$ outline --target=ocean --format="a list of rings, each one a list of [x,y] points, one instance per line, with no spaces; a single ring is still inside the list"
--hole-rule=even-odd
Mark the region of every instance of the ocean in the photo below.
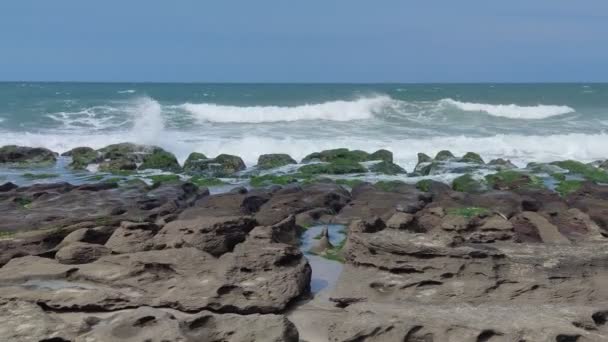
[[[235,84],[41,83],[15,82],[0,84],[0,145],[43,146],[60,153],[78,146],[102,147],[112,143],[129,142],[158,145],[174,153],[182,163],[190,152],[197,151],[210,156],[226,153],[240,155],[248,166],[255,165],[258,155],[265,153],[288,153],[298,160],[311,152],[340,147],[373,151],[382,148],[392,151],[396,162],[410,172],[415,165],[417,152],[432,154],[447,148],[457,155],[470,151],[478,152],[486,159],[505,158],[522,167],[529,161],[544,162],[571,158],[586,162],[608,158],[608,84]]]

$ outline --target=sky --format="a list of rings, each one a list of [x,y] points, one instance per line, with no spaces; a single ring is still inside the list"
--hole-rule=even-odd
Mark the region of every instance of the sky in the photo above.
[[[304,1],[276,0],[112,0],[94,1],[72,0],[1,0],[0,5],[0,81],[46,81],[247,82],[563,82],[573,81],[594,82],[608,81],[608,0],[517,0],[501,1],[479,0],[308,0]]]

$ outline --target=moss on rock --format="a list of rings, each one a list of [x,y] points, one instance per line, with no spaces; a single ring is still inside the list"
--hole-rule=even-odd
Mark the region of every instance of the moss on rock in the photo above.
[[[485,191],[486,187],[482,182],[477,180],[470,174],[465,174],[453,180],[452,186],[453,190],[461,192],[470,193],[479,193]]]
[[[379,173],[390,175],[403,174],[407,172],[403,169],[403,168],[398,165],[391,162],[383,161],[382,162],[372,165],[369,167],[369,171]]]
[[[250,184],[255,187],[260,187],[274,185],[285,185],[298,182],[298,179],[292,175],[265,175],[263,176],[255,176],[250,179]]]
[[[175,172],[179,172],[182,170],[179,164],[175,155],[160,148],[154,148],[151,153],[144,155],[142,164],[137,168],[141,170],[150,169],[156,169],[166,171]]]
[[[552,163],[550,164],[555,165],[563,169],[567,170],[571,173],[580,175],[586,179],[595,182],[604,183],[608,183],[608,172],[594,166],[582,163],[577,161],[571,160],[566,160]]]
[[[366,173],[367,169],[358,162],[354,161],[346,160],[339,160],[329,163],[322,163],[305,165],[299,168],[299,172],[303,174],[311,175],[326,174],[343,174]]]
[[[258,164],[258,168],[265,170],[280,167],[291,164],[298,164],[292,157],[287,154],[264,154],[259,156],[257,166]]]
[[[316,160],[329,163],[339,161],[361,162],[368,161],[370,155],[366,152],[358,150],[354,150],[352,151],[345,148],[340,148],[338,149],[326,150],[310,154],[303,159],[301,163],[307,163]]]
[[[443,150],[439,152],[438,152],[434,159],[436,161],[445,161],[457,158],[449,151],[447,150]]]
[[[562,180],[557,186],[555,189],[561,196],[566,196],[571,193],[576,191],[580,188],[581,188],[584,183],[584,181],[576,180]]]
[[[56,153],[53,152],[45,148],[36,148],[12,145],[8,145],[6,146],[0,147],[0,164],[6,164],[17,167],[41,167],[50,165],[56,163]]]
[[[384,149],[381,149],[369,155],[367,158],[368,161],[374,161],[379,160],[383,161],[387,163],[393,163],[393,153],[389,151]]]
[[[483,160],[479,154],[472,152],[467,152],[460,160],[460,161],[469,163],[480,164],[485,164],[484,160]]]
[[[485,178],[488,184],[493,188],[497,190],[505,190],[528,189],[537,189],[544,188],[542,180],[538,177],[511,170],[504,170],[495,174],[487,175]]]

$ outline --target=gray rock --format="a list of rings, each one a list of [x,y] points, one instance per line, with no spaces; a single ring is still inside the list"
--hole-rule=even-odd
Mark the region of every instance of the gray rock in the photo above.
[[[111,253],[110,249],[102,245],[79,242],[73,242],[59,249],[55,256],[56,260],[63,264],[84,264],[92,262]]]

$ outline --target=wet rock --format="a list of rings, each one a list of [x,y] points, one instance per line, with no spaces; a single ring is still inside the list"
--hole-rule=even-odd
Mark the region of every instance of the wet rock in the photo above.
[[[56,162],[56,153],[44,148],[36,148],[12,145],[8,145],[0,147],[0,164],[22,166],[30,166],[32,167],[49,165]]]
[[[380,160],[389,164],[393,164],[393,153],[389,151],[384,149],[381,149],[369,155],[367,159],[370,161],[379,160]]]
[[[259,155],[257,166],[258,164],[258,168],[265,170],[280,167],[291,164],[297,164],[297,162],[287,154],[265,154],[260,156]]]
[[[530,189],[540,189],[544,188],[543,181],[536,176],[510,170],[504,170],[495,174],[487,175],[485,178],[489,186],[497,190],[507,190]]]
[[[513,164],[510,160],[507,160],[500,158],[496,159],[494,159],[489,162],[488,161],[488,166],[491,166],[499,170],[506,170],[517,169],[517,166]]]
[[[371,165],[369,168],[369,171],[379,173],[390,175],[393,175],[406,173],[405,169],[404,169],[398,165],[391,162],[384,161],[379,163]]]
[[[481,181],[477,180],[470,174],[466,174],[453,180],[452,186],[453,190],[461,192],[470,193],[474,194],[475,193],[480,193],[486,190],[485,185]]]
[[[358,162],[349,160],[338,160],[330,163],[321,163],[305,165],[299,168],[298,172],[308,175],[314,175],[327,174],[329,175],[334,174],[339,175],[344,174],[367,173],[367,168],[366,168]]]
[[[437,153],[434,159],[436,161],[445,161],[457,158],[449,151],[447,150],[442,150]]]
[[[226,154],[222,154],[212,159],[207,158],[203,155],[198,153],[193,153],[188,158],[184,166],[185,171],[190,174],[203,175],[211,177],[226,177],[231,176],[238,172],[246,169],[245,163],[243,161],[240,157]]]
[[[18,186],[11,182],[7,182],[1,185],[0,186],[0,192],[5,192],[10,191],[14,189],[18,188]]]
[[[366,152],[358,150],[349,150],[345,148],[341,148],[337,149],[327,150],[310,154],[302,159],[302,163],[308,163],[315,160],[323,162],[331,163],[336,162],[344,162],[348,161],[352,163],[357,163],[366,161],[370,160],[369,157],[370,155]],[[381,157],[380,153],[377,157]]]
[[[181,172],[181,168],[179,164],[175,155],[160,148],[154,146],[151,151],[144,156],[141,164],[138,168],[139,170],[154,169],[165,171],[174,172]]]
[[[55,257],[61,264],[83,264],[92,262],[111,253],[110,249],[102,245],[79,242],[75,242],[67,245],[58,250]]]
[[[483,160],[479,154],[472,152],[468,152],[459,160],[462,162],[477,164],[485,164],[484,160]]]
[[[89,164],[93,164],[98,163],[102,160],[100,153],[89,147],[78,147],[73,149],[62,154],[62,156],[68,156],[72,158],[72,162],[70,163],[70,167],[77,170],[86,169]]]
[[[310,250],[311,253],[320,255],[321,254],[322,254],[328,250],[334,248],[334,247],[330,241],[329,236],[328,228],[324,227],[317,242],[315,244]]]

